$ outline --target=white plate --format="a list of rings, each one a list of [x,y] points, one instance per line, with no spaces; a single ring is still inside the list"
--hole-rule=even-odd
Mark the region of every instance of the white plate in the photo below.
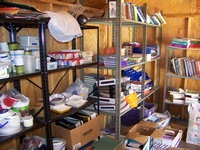
[[[84,105],[87,101],[88,100],[80,100],[78,101],[68,101],[64,104],[66,104],[74,108],[78,108]]]

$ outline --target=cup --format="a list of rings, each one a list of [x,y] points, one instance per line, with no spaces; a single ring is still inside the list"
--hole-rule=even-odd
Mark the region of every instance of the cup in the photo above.
[[[22,119],[24,123],[24,127],[29,127],[33,126],[33,117],[31,116],[24,116]]]
[[[31,73],[35,72],[35,58],[36,60],[35,56],[29,55],[23,55],[22,58],[23,56],[24,66],[24,72],[27,73]]]
[[[2,42],[1,44],[0,42],[0,51],[9,51],[9,48],[7,43],[6,42]]]

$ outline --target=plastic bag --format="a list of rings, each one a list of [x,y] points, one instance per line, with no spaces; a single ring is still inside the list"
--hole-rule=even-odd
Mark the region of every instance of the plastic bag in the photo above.
[[[195,144],[200,146],[200,103],[196,102],[195,103],[191,103],[188,105],[189,121],[188,127],[187,134],[186,142],[188,143]]]
[[[28,136],[30,137],[25,137],[23,140],[21,147],[21,150],[47,150],[46,144],[46,140],[44,138],[37,136]]]
[[[79,78],[77,78],[75,82],[74,82],[66,89],[66,93],[71,93],[73,95],[78,95],[82,96],[84,100],[87,100],[88,96],[89,89],[87,88]]]
[[[80,26],[76,19],[70,14],[66,11],[62,11],[55,13],[56,12],[46,11],[44,12],[51,18],[48,24],[48,28],[50,32],[50,33],[57,41],[62,42],[66,42],[70,41],[75,38],[82,36],[82,32],[80,28]]]
[[[138,105],[137,93],[135,92],[132,93],[126,96],[126,98],[125,98],[127,103],[131,106],[129,107],[132,108],[139,106]]]

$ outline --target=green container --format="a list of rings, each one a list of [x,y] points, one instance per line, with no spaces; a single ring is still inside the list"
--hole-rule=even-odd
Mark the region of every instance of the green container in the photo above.
[[[20,48],[20,43],[16,42],[9,42],[8,44],[9,50],[21,49]]]
[[[15,69],[17,74],[23,74],[24,72],[24,65],[16,66],[15,64]]]
[[[26,99],[20,100],[18,102],[14,103],[13,107],[12,108],[13,111],[18,112],[20,113],[22,117],[25,116],[29,116],[30,114],[30,100],[27,96]]]
[[[24,53],[24,55],[32,55],[32,51],[30,50],[25,50]]]

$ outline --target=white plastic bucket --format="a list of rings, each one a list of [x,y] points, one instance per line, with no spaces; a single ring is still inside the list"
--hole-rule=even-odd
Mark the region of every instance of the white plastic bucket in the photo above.
[[[53,138],[53,146],[54,150],[65,150],[66,141],[64,139],[58,138]]]

